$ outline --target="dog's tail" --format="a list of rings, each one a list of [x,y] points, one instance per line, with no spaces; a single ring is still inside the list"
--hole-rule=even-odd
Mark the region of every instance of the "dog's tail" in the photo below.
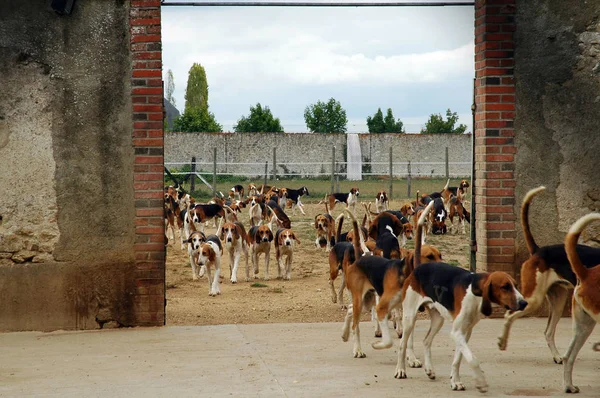
[[[421,205],[420,196],[420,192],[421,191],[417,190],[416,195],[416,207],[419,207]]]
[[[529,212],[529,208],[534,196],[546,189],[547,188],[543,186],[528,191],[523,200],[521,210],[521,225],[523,230],[524,236],[530,255],[534,255],[539,249],[539,247],[536,243],[531,232],[529,224],[528,216]]]
[[[279,223],[279,219],[276,214],[273,210],[269,205],[265,205],[268,209],[270,211],[271,217],[268,224],[269,228],[273,233],[274,230],[273,225],[274,221],[277,226]]]
[[[335,241],[336,243],[340,242],[340,237],[343,223],[344,219],[344,213],[342,213],[337,217],[336,221],[337,227],[335,238]]]
[[[353,213],[346,208],[345,211],[351,219],[353,227],[354,235],[353,243],[355,255],[355,260],[358,260],[361,256],[369,251],[365,243],[364,238],[359,228],[358,223]]]
[[[329,209],[327,201],[324,202],[325,206],[326,213],[330,215],[331,217],[331,213]]]
[[[414,260],[413,258],[414,264],[413,268],[417,268],[420,264],[421,253],[422,239],[422,232],[423,226],[433,205],[433,201],[431,201],[423,211],[418,221],[417,225],[417,229],[415,237]]]
[[[442,192],[448,189],[450,181],[450,179],[448,179],[446,184],[442,190],[443,191],[439,191]]]
[[[600,213],[591,213],[581,218],[572,225],[565,239],[565,248],[568,259],[574,272],[579,280],[585,280],[588,274],[589,270],[583,265],[577,252],[577,242],[580,235],[587,225],[594,221],[600,221]]]

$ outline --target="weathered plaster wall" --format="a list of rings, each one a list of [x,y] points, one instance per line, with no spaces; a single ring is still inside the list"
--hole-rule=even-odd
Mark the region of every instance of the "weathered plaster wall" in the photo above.
[[[0,157],[2,161],[0,207],[0,308],[0,330],[97,328],[105,323],[131,325],[133,312],[135,244],[133,183],[132,112],[130,95],[129,4],[123,1],[94,1],[76,2],[72,16],[59,16],[50,9],[48,0],[18,2],[1,2],[0,7],[0,72],[3,96],[0,102]]]
[[[285,164],[289,171],[309,176],[322,172],[329,173],[331,168],[332,146],[336,146],[336,161],[344,162],[344,150],[347,138],[345,134],[322,134],[300,133],[289,134],[267,133],[169,133],[165,135],[165,162],[189,162],[192,156],[196,157],[197,162],[206,162],[205,170],[212,170],[213,148],[217,148],[217,161],[232,163],[260,163],[260,165],[234,165],[219,167],[219,172],[238,172],[264,174],[264,162],[269,160],[269,171],[272,167],[272,149],[276,148],[277,164]],[[462,162],[462,164],[450,164],[450,176],[466,176],[471,174],[471,135],[466,135],[359,134],[363,161],[382,162],[372,166],[372,173],[388,174],[389,148],[393,148],[393,162],[423,162],[428,164],[412,165],[412,174],[420,176],[445,176],[445,148],[449,147],[449,162]],[[394,168],[396,175],[406,175],[406,166],[398,166]],[[312,165],[289,164],[291,163],[316,163]],[[278,174],[283,170],[278,168]]]
[[[552,244],[562,241],[571,224],[583,214],[600,209],[600,2],[588,2],[556,0],[534,0],[517,2],[517,26],[515,38],[515,69],[517,106],[515,121],[517,152],[516,162],[517,196],[515,211],[518,215],[522,198],[529,189],[541,185],[547,186],[547,192],[537,197],[531,209],[530,218],[534,235],[538,244]],[[528,256],[520,228],[517,243],[517,259],[519,263]],[[600,229],[589,235],[598,238]]]

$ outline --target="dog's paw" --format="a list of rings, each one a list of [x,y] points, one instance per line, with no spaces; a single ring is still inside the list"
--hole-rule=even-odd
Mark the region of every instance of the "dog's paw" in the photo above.
[[[565,392],[568,393],[579,393],[580,389],[576,386],[572,385],[569,385],[565,387]]]
[[[374,334],[374,337],[379,338],[383,337],[382,336],[382,334],[381,330],[376,330]]]
[[[451,389],[454,391],[463,391],[465,390],[465,386],[461,382],[457,382],[451,381]]]
[[[476,380],[476,386],[477,390],[481,393],[486,393],[488,390],[488,385],[484,377],[480,379]]]
[[[366,354],[361,350],[357,350],[352,354],[354,354],[354,358],[365,358],[366,356]]]
[[[405,370],[401,369],[396,369],[396,371],[394,377],[398,379],[405,379],[407,378],[407,374]]]
[[[237,282],[237,280],[235,279],[230,279],[230,281],[232,284],[236,284]]]
[[[429,379],[434,380],[436,379],[436,376],[434,371],[432,370],[434,369],[425,369],[425,374],[427,375]]]
[[[422,366],[422,365],[421,361],[416,358],[411,358],[407,357],[408,366],[411,368],[421,368]]]
[[[505,351],[507,348],[507,340],[504,336],[500,336],[499,338],[498,336],[498,346],[501,351]],[[556,359],[555,360],[556,362]]]
[[[199,279],[198,275],[194,274],[192,278],[194,280],[192,281],[197,281]]]
[[[560,356],[554,356],[553,359],[556,364],[562,364],[563,362],[563,358]]]
[[[341,305],[341,310],[344,311],[348,309],[348,306],[344,304]]]
[[[372,347],[375,349],[387,349],[391,347],[392,347],[393,344],[392,341],[385,343],[382,341],[372,342]]]

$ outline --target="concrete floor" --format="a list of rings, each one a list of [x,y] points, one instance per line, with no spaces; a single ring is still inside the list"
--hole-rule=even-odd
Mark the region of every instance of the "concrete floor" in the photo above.
[[[280,324],[120,329],[88,332],[18,333],[0,334],[0,396],[61,396],[181,397],[188,396],[217,397],[299,397],[384,396],[462,397],[481,396],[475,389],[471,371],[465,363],[461,368],[467,392],[451,392],[448,378],[453,349],[447,323],[434,342],[433,359],[438,379],[431,382],[421,369],[408,369],[408,379],[398,380],[393,378],[397,355],[394,350],[375,351],[370,346],[373,328],[370,323],[362,323],[363,348],[368,358],[352,359],[352,343],[342,343],[340,336],[341,323],[320,324]],[[481,321],[473,333],[470,346],[480,360],[491,388],[485,396],[547,396],[562,395],[562,366],[554,364],[543,337],[546,319],[527,319],[516,322],[507,352],[500,352],[496,346],[496,338],[503,320],[487,319]],[[581,389],[580,397],[600,397],[600,353],[592,351],[591,344],[600,340],[599,327],[583,348],[575,367],[574,381]],[[562,352],[567,347],[571,334],[571,320],[566,318],[558,324],[557,345]],[[421,342],[428,327],[428,321],[418,321],[415,348],[420,360],[423,352]]]

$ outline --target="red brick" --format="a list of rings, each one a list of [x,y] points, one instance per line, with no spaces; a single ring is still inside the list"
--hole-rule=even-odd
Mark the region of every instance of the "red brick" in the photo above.
[[[161,5],[161,0],[132,0],[131,3],[131,8],[135,8],[154,7],[160,7]]]
[[[163,93],[162,87],[160,88],[152,87],[154,88],[144,87],[134,87],[132,90],[132,94],[135,95],[154,95],[161,96]]]
[[[161,138],[155,138],[153,139],[134,139],[133,141],[133,145],[139,147],[162,147],[164,144],[164,140]]]
[[[486,86],[482,88],[482,94],[487,93],[492,94],[496,93],[501,94],[507,93],[508,94],[512,94],[515,92],[515,88],[513,84],[509,86]]]
[[[501,115],[501,119],[514,119],[515,117],[515,112],[502,112]]]
[[[141,209],[136,209],[136,217],[157,216],[163,216],[163,209],[161,208],[153,208],[145,209],[139,208]]]
[[[514,255],[492,255],[487,258],[488,265],[491,263],[513,263],[514,259]]]
[[[495,120],[493,121],[489,121],[485,123],[485,127],[488,128],[500,128],[509,126],[507,121]]]
[[[511,33],[490,33],[486,34],[485,39],[488,41],[512,41],[513,39],[513,34]],[[505,56],[500,56],[504,58],[509,57],[505,55],[503,55]]]
[[[160,163],[161,165],[164,161],[162,156],[136,156],[135,159],[134,163],[137,164],[156,164]]]
[[[501,246],[514,247],[514,239],[487,239],[487,245],[490,246]]]
[[[147,118],[149,119],[147,120],[156,120],[160,121],[164,120],[164,116],[162,111],[159,113],[149,113]]]
[[[162,162],[159,164],[153,165],[149,165],[149,171],[152,172],[164,172],[164,166]]]
[[[163,130],[149,130],[148,133],[148,137],[154,138],[159,137],[163,137],[164,135],[164,134]]]
[[[147,226],[148,224],[148,219],[146,218],[136,218],[134,222],[135,226]]]
[[[484,206],[483,209],[487,214],[491,214],[492,213],[496,214],[511,213],[515,210],[512,206],[506,206],[499,205],[501,206]]]
[[[144,60],[157,59],[157,60],[161,59],[162,55],[163,54],[159,51],[145,51],[141,52],[137,52],[133,53],[133,59],[140,60]]]
[[[161,42],[161,35],[151,35],[147,34],[145,35],[132,35],[131,40],[132,43],[142,43],[157,42]]]
[[[137,252],[149,252],[154,251],[159,252],[164,251],[164,244],[158,243],[148,243],[144,244],[135,244],[133,249]]]
[[[136,234],[149,235],[164,235],[164,228],[162,227],[149,227],[139,226],[141,227],[136,227],[136,231],[135,229]]]
[[[490,171],[486,173],[486,177],[492,179],[494,178],[499,179],[510,179],[514,178],[514,173],[512,172],[492,171]]]
[[[161,19],[159,18],[131,18],[130,21],[130,25],[133,26],[141,26],[160,25],[161,23]]]
[[[505,146],[503,147],[502,148],[502,153],[515,154],[517,153],[517,149],[516,146]]]
[[[158,112],[162,113],[163,111],[163,106],[161,105],[140,105],[137,104],[133,105],[133,111],[136,112]]]
[[[486,190],[485,194],[489,197],[514,197],[514,189],[508,188],[491,188]]]
[[[158,69],[139,69],[137,70],[133,70],[132,75],[134,77],[162,77],[162,71]]]
[[[515,107],[514,103],[491,103],[486,104],[486,111],[514,111]],[[135,106],[134,109],[135,111]]]
[[[162,199],[164,195],[165,194],[161,191],[139,191],[134,193],[134,198],[137,199]]]
[[[151,121],[153,122],[143,121],[137,121],[139,122],[134,122],[134,129],[162,129],[165,125],[161,122]],[[150,136],[149,133],[148,136]]]

